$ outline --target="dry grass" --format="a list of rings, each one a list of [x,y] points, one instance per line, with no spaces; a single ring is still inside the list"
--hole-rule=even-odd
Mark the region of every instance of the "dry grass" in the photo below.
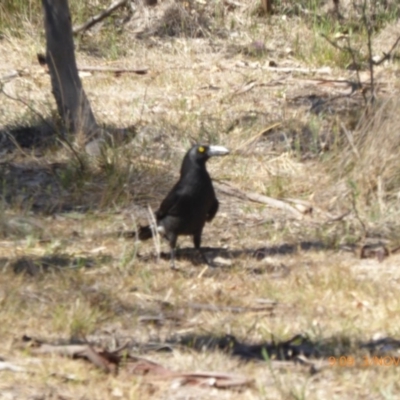
[[[102,162],[95,162],[80,154],[86,167],[83,172],[78,161],[67,147],[52,143],[33,148],[24,146],[2,153],[1,176],[2,183],[0,261],[0,332],[4,345],[0,357],[25,367],[29,372],[0,371],[0,399],[109,399],[186,398],[269,399],[395,398],[399,388],[396,366],[361,366],[365,356],[371,356],[359,343],[386,337],[398,338],[400,302],[395,294],[399,286],[398,254],[382,260],[361,259],[351,250],[367,236],[389,241],[390,249],[398,243],[398,107],[395,62],[377,69],[379,105],[362,119],[363,100],[361,94],[343,97],[350,89],[321,79],[354,79],[354,73],[341,68],[345,62],[336,50],[321,49],[323,40],[305,18],[275,16],[267,21],[254,16],[256,3],[233,8],[206,10],[211,23],[217,14],[220,30],[211,24],[203,36],[184,29],[174,38],[162,35],[136,39],[137,32],[159,26],[168,5],[138,11],[121,34],[108,35],[114,25],[109,22],[91,36],[77,40],[78,65],[149,67],[148,75],[94,73],[81,76],[97,119],[106,125],[122,127],[136,125],[137,136],[122,148],[109,148]],[[146,204],[156,207],[177,177],[182,156],[194,140],[223,144],[233,150],[229,157],[209,161],[209,171],[215,179],[229,182],[240,189],[281,198],[298,198],[313,204],[314,214],[297,221],[291,214],[217,192],[221,205],[216,219],[204,229],[203,246],[218,248],[227,265],[203,271],[203,265],[187,251],[180,252],[178,272],[169,270],[168,257],[157,263],[153,244],[130,241],[104,234],[122,229],[129,230],[146,221]],[[212,370],[238,373],[254,378],[254,385],[241,391],[173,386],[170,382],[149,384],[121,369],[117,376],[105,375],[83,361],[35,355],[23,346],[22,335],[51,340],[86,339],[113,349],[128,339],[135,344],[133,350],[172,369],[181,371]],[[1,94],[0,128],[3,135],[14,126],[43,122],[37,114],[51,120],[54,106],[48,77],[36,63],[36,52],[44,50],[43,34],[34,29],[36,21],[28,21],[28,34],[7,32],[0,42],[0,52],[8,56],[0,61],[0,78],[13,70],[23,71],[18,78],[4,82],[4,91],[30,105],[35,112]],[[243,361],[221,350],[175,346],[172,352],[146,351],[146,345],[189,335],[219,337],[229,334],[244,343],[259,343],[288,340],[299,333],[306,336],[323,357],[315,362],[315,368],[290,362]],[[198,310],[189,304],[206,304],[221,307],[255,307],[261,300],[274,303],[272,311],[235,313],[230,309]],[[358,364],[353,367],[318,366],[330,356],[353,356]],[[332,68],[329,74],[299,72],[298,68],[320,68],[328,65]],[[246,50],[257,40],[265,43],[261,54]],[[280,67],[293,68],[291,74],[268,67],[272,60]],[[193,246],[188,238],[179,238],[181,249]],[[347,211],[351,213],[336,222],[329,219]]]

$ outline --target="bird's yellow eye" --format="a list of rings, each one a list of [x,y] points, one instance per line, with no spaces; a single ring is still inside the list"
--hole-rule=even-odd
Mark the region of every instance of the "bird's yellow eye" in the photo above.
[[[198,152],[200,153],[204,153],[205,152],[205,148],[203,146],[199,146],[198,148]]]

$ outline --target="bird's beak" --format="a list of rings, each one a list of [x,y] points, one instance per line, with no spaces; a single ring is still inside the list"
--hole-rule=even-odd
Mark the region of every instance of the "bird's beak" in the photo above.
[[[209,157],[216,156],[221,156],[229,154],[229,150],[226,148],[222,146],[212,145],[214,146],[209,146],[208,149],[207,153]]]

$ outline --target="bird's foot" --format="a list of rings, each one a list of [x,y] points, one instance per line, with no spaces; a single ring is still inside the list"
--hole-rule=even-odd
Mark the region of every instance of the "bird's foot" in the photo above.
[[[203,261],[208,267],[215,268],[216,266],[216,265],[213,261],[213,260],[210,261],[204,253],[200,250],[199,251],[200,255],[203,260]]]
[[[180,270],[180,268],[176,266],[174,262],[171,262],[170,267],[171,270],[178,271]]]

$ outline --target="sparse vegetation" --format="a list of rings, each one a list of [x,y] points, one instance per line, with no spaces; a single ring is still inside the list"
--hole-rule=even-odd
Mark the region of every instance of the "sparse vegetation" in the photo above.
[[[268,399],[395,398],[399,388],[397,366],[362,366],[363,360],[386,354],[398,358],[400,326],[396,318],[400,309],[398,296],[400,228],[400,194],[398,47],[397,2],[340,2],[340,16],[334,14],[332,1],[274,1],[272,15],[260,14],[260,1],[166,1],[149,8],[142,4],[123,8],[75,40],[78,66],[148,68],[148,74],[82,72],[81,79],[99,123],[104,127],[133,127],[131,141],[120,146],[109,145],[98,159],[91,158],[66,137],[55,116],[49,77],[35,57],[45,48],[41,9],[37,1],[1,1],[0,8],[0,102],[1,163],[0,168],[0,336],[5,340],[0,358],[26,368],[25,372],[0,371],[0,398],[147,399],[175,398]],[[155,209],[176,179],[183,154],[195,140],[228,146],[233,155],[208,162],[221,205],[216,219],[204,228],[203,243],[212,258],[220,258],[217,269],[205,269],[191,251],[191,239],[180,239],[179,271],[170,271],[168,247],[164,242],[159,263],[153,243],[141,243],[115,235],[148,222],[147,204]],[[210,371],[233,372],[255,379],[250,387],[223,391],[207,387],[191,387],[138,377],[122,366],[117,375],[105,374],[85,361],[35,353],[23,335],[47,342],[88,342],[113,350],[128,342],[130,350],[176,371]],[[389,58],[374,67],[375,103],[366,104],[370,88],[370,57],[360,9],[363,4],[368,6],[373,57],[392,50]],[[80,24],[110,4],[106,0],[69,1],[74,24]],[[329,357],[353,357],[357,365],[329,366]],[[287,208],[267,206],[262,195],[283,201]],[[243,353],[251,350],[256,361],[242,363]],[[357,59],[348,52],[340,49],[350,44]]]

